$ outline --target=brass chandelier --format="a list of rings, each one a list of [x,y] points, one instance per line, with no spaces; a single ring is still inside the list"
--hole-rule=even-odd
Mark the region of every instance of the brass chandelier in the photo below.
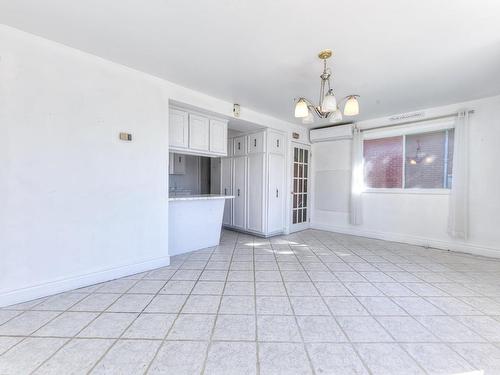
[[[337,101],[331,85],[332,72],[327,66],[327,61],[332,55],[332,51],[328,49],[320,52],[317,56],[323,60],[324,70],[320,76],[321,82],[320,89],[319,104],[315,105],[310,101],[303,97],[296,99],[295,110],[295,117],[302,118],[302,122],[307,124],[314,122],[314,114],[321,119],[329,119],[333,121],[341,121],[343,116],[354,116],[359,114],[359,103],[358,101],[359,95],[349,95]],[[345,100],[343,115],[339,107]]]

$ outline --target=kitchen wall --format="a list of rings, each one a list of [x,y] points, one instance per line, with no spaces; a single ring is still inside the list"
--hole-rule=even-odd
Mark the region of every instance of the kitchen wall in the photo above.
[[[407,192],[399,193],[363,193],[363,225],[351,226],[348,220],[350,174],[351,141],[324,142],[313,145],[313,183],[314,203],[312,221],[312,227],[338,232],[432,246],[442,248],[500,257],[500,233],[497,228],[500,221],[500,170],[497,163],[498,158],[500,133],[500,96],[440,107],[425,109],[426,117],[432,117],[452,113],[464,108],[476,110],[470,119],[470,239],[465,242],[452,239],[447,235],[448,194],[415,194]],[[386,118],[360,122],[359,127],[369,127],[387,124]]]
[[[20,302],[162,266],[169,264],[168,241],[168,104],[173,101],[207,109],[228,117],[232,115],[232,103],[209,96],[30,34],[6,26],[0,25],[0,167],[0,306]],[[306,129],[242,107],[241,119],[286,131],[289,135],[296,130],[306,139]],[[118,134],[123,131],[133,134],[132,142],[119,141]]]

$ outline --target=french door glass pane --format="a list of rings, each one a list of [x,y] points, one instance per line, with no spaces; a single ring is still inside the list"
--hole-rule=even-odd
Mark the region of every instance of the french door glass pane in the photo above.
[[[299,224],[307,221],[307,201],[308,203],[307,195],[308,171],[309,173],[308,163],[310,159],[310,155],[308,150],[303,149],[296,147],[293,154],[294,159],[293,168],[293,193],[292,224]]]

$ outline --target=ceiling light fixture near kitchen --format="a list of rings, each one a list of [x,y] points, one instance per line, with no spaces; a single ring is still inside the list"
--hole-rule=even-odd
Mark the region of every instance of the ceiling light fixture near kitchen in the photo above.
[[[332,77],[331,70],[327,66],[327,59],[332,56],[332,50],[323,50],[317,56],[323,60],[324,66],[323,72],[320,76],[321,80],[319,104],[315,105],[310,101],[303,97],[296,99],[295,110],[295,117],[302,118],[303,123],[307,124],[315,122],[313,114],[322,119],[328,118],[333,121],[342,121],[342,112],[338,106],[345,100],[343,115],[348,116],[354,116],[359,114],[359,103],[358,101],[359,95],[349,95],[338,102],[332,89],[330,80]]]

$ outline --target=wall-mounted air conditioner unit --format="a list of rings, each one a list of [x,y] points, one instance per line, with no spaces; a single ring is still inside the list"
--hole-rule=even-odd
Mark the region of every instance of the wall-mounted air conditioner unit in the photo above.
[[[310,140],[312,143],[330,141],[343,140],[352,138],[353,126],[351,123],[346,125],[341,125],[315,129],[310,130]]]

